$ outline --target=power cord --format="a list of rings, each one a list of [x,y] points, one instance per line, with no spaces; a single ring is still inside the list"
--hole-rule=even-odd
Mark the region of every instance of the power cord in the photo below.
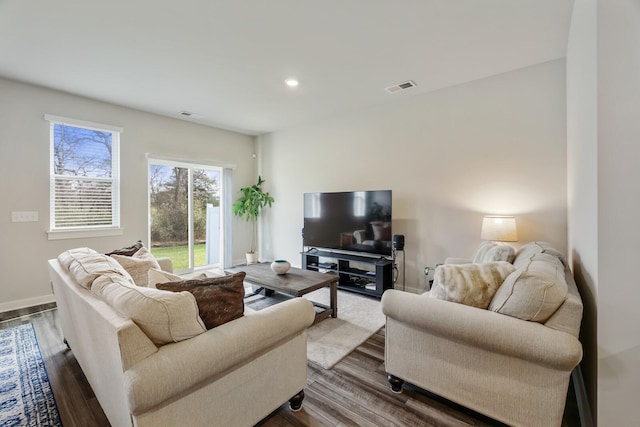
[[[393,251],[393,267],[395,275],[393,282],[395,289],[395,285],[397,282],[398,276],[399,274],[397,261],[396,263],[398,250],[394,248]],[[402,252],[403,258],[402,262],[403,272],[402,276],[403,280],[402,286],[402,290],[405,291],[406,281],[406,255],[404,249],[399,251]]]

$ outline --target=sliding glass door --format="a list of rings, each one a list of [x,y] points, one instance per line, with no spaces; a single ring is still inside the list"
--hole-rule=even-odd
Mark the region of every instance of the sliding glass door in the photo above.
[[[157,257],[167,256],[172,259],[175,271],[186,271],[205,266],[220,266],[222,246],[221,241],[221,231],[224,218],[221,211],[222,177],[222,168],[160,160],[149,160],[149,223],[151,252]]]

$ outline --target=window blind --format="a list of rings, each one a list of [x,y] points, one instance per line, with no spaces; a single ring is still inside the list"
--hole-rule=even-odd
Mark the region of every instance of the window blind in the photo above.
[[[112,126],[90,123],[91,128],[82,126],[85,122],[48,115],[44,117],[50,121],[50,154],[51,158],[50,175],[50,230],[91,229],[120,226],[119,211],[119,132]]]

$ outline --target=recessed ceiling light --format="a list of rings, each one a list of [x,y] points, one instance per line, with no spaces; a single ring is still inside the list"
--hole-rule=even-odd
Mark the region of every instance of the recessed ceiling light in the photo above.
[[[290,78],[285,80],[286,85],[293,88],[293,87],[297,87],[299,85],[299,81],[297,79],[293,78]]]

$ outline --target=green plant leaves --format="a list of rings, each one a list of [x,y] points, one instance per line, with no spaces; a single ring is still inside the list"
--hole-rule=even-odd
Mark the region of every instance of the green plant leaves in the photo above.
[[[232,206],[233,214],[247,221],[255,221],[259,216],[262,209],[266,207],[270,207],[274,201],[274,199],[268,192],[264,192],[261,187],[265,181],[259,176],[257,183],[249,187],[242,188],[240,189],[241,195]]]
[[[259,175],[257,183],[249,187],[245,187],[240,189],[241,196],[235,201],[232,207],[232,210],[235,216],[239,217],[248,222],[254,222],[254,227],[250,252],[254,252],[255,228],[255,222],[258,218],[263,208],[272,206],[274,199],[269,193],[262,190],[262,185],[265,181]]]

